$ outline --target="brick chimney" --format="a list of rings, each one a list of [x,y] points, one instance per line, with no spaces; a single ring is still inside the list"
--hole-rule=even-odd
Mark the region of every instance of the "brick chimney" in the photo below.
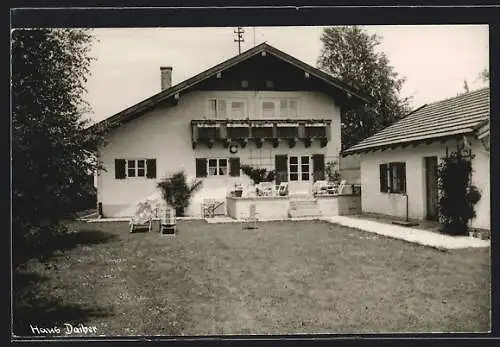
[[[162,91],[171,87],[172,83],[172,67],[168,66],[166,67],[160,67],[161,73],[161,89]]]

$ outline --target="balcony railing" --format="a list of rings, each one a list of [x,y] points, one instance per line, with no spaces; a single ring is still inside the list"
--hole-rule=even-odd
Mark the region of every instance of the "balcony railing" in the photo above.
[[[210,148],[216,142],[222,142],[227,145],[232,141],[240,141],[243,146],[249,141],[254,141],[259,148],[263,142],[268,141],[277,147],[281,139],[288,143],[290,147],[294,146],[296,141],[303,141],[307,148],[313,142],[318,140],[323,148],[330,139],[330,134],[331,120],[264,120],[260,119],[258,120],[193,120],[191,124],[193,148],[200,143],[207,144]]]

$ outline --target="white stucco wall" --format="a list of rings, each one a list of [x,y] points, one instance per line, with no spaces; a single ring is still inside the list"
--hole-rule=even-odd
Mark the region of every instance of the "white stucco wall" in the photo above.
[[[314,143],[307,149],[302,142],[298,142],[294,148],[289,148],[287,144],[282,144],[277,148],[266,142],[259,150],[252,142],[232,156],[240,157],[240,163],[274,169],[274,158],[276,154],[300,155],[325,154],[325,161],[338,156],[341,147],[340,130],[340,109],[331,98],[324,94],[313,92],[254,92],[228,91],[212,92],[196,91],[181,97],[177,106],[170,107],[159,106],[146,114],[112,131],[107,137],[108,144],[99,151],[100,159],[107,171],[98,173],[98,201],[102,203],[104,216],[118,216],[131,215],[131,209],[137,202],[153,193],[159,180],[172,172],[183,169],[189,177],[195,177],[195,158],[227,158],[231,156],[228,149],[217,143],[210,149],[201,143],[193,150],[191,140],[191,120],[206,118],[208,107],[208,99],[213,97],[246,99],[247,105],[247,117],[251,119],[261,118],[260,104],[262,97],[291,98],[298,100],[298,119],[331,119],[331,141],[322,149],[318,143]],[[130,159],[157,158],[157,179],[129,178],[122,180],[115,179],[114,162],[116,158]],[[227,190],[233,187],[235,181],[246,182],[244,178],[225,176],[204,179],[203,188],[193,199],[197,201],[187,211],[191,214],[199,214],[200,209],[199,202],[203,197],[224,198]]]
[[[406,217],[406,198],[402,194],[380,193],[379,178],[379,164],[391,162],[405,162],[408,200],[408,214],[411,219],[426,219],[425,165],[425,156],[438,156],[438,161],[446,155],[446,144],[452,152],[456,147],[456,141],[450,141],[445,144],[438,142],[427,145],[423,144],[416,147],[409,147],[383,151],[371,152],[360,156],[362,200],[362,212],[377,213],[400,217]],[[489,189],[490,185],[489,164],[489,155],[479,141],[471,139],[472,151],[475,156],[473,160],[473,174],[472,181],[482,193],[482,197],[476,206],[477,217],[472,222],[472,227],[490,229],[490,206]]]

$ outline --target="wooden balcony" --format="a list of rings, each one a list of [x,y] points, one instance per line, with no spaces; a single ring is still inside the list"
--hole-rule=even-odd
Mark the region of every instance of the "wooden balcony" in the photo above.
[[[192,139],[193,149],[199,144],[204,144],[211,148],[215,142],[222,142],[226,147],[232,142],[239,142],[243,148],[250,141],[254,142],[259,149],[265,142],[271,142],[275,148],[281,143],[287,143],[290,148],[294,147],[297,141],[303,141],[307,148],[314,142],[319,142],[322,148],[326,145],[330,139],[330,134],[331,120],[264,120],[260,119],[258,120],[193,120],[191,123]]]

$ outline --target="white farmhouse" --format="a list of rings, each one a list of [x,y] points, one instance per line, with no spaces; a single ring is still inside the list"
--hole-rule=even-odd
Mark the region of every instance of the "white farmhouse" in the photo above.
[[[325,161],[338,158],[341,147],[341,113],[344,108],[367,100],[360,93],[323,72],[265,43],[242,53],[172,87],[172,67],[161,67],[161,92],[104,120],[111,127],[106,136],[107,144],[98,149],[98,155],[106,170],[99,172],[97,179],[98,200],[102,215],[106,217],[125,217],[133,214],[136,203],[154,192],[158,181],[169,174],[182,169],[190,179],[196,177],[203,179],[203,187],[193,199],[187,213],[194,216],[200,215],[200,201],[204,198],[224,198],[237,181],[245,181],[239,167],[244,164],[276,171],[276,184],[288,180],[291,191],[309,191],[314,180],[324,179]]]

